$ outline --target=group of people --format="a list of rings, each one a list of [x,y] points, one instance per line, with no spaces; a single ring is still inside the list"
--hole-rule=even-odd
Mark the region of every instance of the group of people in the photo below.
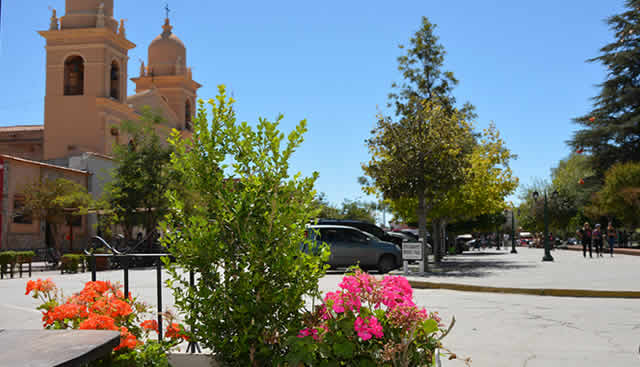
[[[577,230],[576,235],[581,241],[583,248],[583,255],[586,259],[587,247],[589,252],[589,256],[592,258],[592,248],[596,247],[596,257],[603,257],[603,244],[605,240],[608,243],[611,257],[613,257],[613,253],[614,245],[617,239],[617,233],[611,222],[608,225],[606,230],[602,230],[600,224],[596,224],[594,229],[592,230],[589,223],[587,221],[582,228]]]

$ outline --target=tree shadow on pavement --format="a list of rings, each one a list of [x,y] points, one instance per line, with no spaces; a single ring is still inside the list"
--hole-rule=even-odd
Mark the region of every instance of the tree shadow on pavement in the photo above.
[[[429,271],[424,274],[425,277],[431,276],[448,277],[454,278],[459,277],[484,277],[489,276],[496,272],[501,272],[507,270],[514,270],[530,268],[534,268],[536,265],[519,263],[512,260],[490,259],[482,259],[483,257],[491,255],[507,255],[506,253],[498,252],[467,252],[460,256],[451,256],[446,258],[439,264],[429,263]]]

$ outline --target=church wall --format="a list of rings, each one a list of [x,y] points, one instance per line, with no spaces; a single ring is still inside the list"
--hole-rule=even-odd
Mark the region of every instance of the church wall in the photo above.
[[[168,98],[168,103],[179,119],[174,127],[178,129],[185,129],[184,123],[186,97],[184,96],[184,92],[180,90],[173,91],[167,90],[163,90],[162,93]]]
[[[0,142],[0,154],[7,154],[31,160],[43,160],[43,149],[42,142],[37,143],[33,142],[27,142],[25,143],[18,141],[14,142]]]
[[[91,151],[99,153],[104,153],[100,135],[95,132],[102,130],[96,107],[95,97],[85,96],[47,96],[45,106],[44,159],[51,159],[65,157],[87,151]]]
[[[33,126],[0,127],[0,154],[7,154],[27,159],[36,160],[43,160],[43,127],[35,125]]]

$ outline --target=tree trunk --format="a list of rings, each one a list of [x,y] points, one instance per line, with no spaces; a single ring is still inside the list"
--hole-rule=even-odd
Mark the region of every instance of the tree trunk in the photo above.
[[[58,225],[56,224],[50,224],[51,238],[52,243],[54,248],[62,255],[62,251],[61,247],[62,243],[58,240]]]
[[[423,256],[424,270],[427,271],[428,267],[428,263],[427,244],[426,225],[427,209],[425,201],[425,196],[423,192],[418,193],[418,212],[419,236],[422,240],[423,248]]]
[[[447,241],[446,234],[446,230],[447,220],[442,218],[439,222],[440,234],[441,244],[442,242],[441,251],[441,259],[448,254],[449,243]]]
[[[434,256],[434,261],[437,263],[441,262],[442,254],[442,247],[441,238],[440,231],[441,233],[440,224],[440,219],[434,219],[432,223],[432,244]]]

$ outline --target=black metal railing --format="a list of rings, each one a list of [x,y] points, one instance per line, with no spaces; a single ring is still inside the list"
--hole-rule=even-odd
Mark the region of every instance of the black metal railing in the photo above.
[[[123,271],[124,294],[127,299],[129,296],[129,270],[133,262],[141,258],[152,259],[156,272],[157,306],[158,314],[157,318],[158,326],[158,340],[163,341],[163,331],[162,280],[162,267],[163,263],[162,258],[165,257],[172,258],[171,254],[167,253],[128,253],[128,251],[121,252],[116,249],[101,237],[96,236],[92,238],[92,242],[102,246],[112,253],[105,253],[97,254],[93,251],[84,250],[88,257],[91,274],[91,280],[96,281],[97,277],[96,258],[101,257],[112,259],[116,262]],[[187,347],[187,353],[201,353],[201,350],[197,342],[190,340]],[[194,288],[195,282],[195,274],[190,272],[189,277],[190,283],[190,287]],[[94,245],[92,249],[97,249]],[[189,325],[193,330],[193,325]]]

